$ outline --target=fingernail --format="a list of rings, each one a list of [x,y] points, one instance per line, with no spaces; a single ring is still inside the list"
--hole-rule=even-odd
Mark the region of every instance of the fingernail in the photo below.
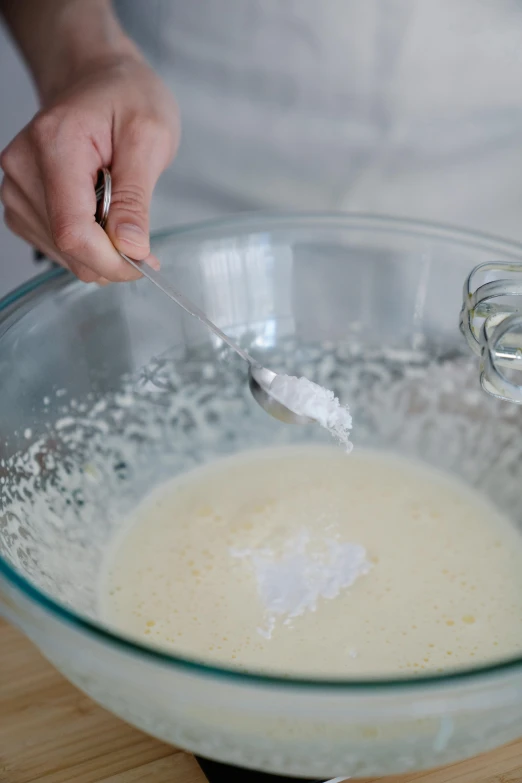
[[[129,223],[122,223],[116,227],[115,232],[117,237],[137,246],[143,248],[147,248],[149,245],[149,237],[139,226]]]
[[[156,257],[151,255],[146,260],[145,258],[145,263],[154,270],[159,271],[161,266],[159,261]]]

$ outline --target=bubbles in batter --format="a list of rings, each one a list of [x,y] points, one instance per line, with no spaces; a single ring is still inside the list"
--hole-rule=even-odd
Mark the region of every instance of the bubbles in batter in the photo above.
[[[127,634],[176,653],[216,663],[293,675],[376,676],[442,671],[519,654],[522,650],[522,536],[491,504],[456,480],[424,465],[381,452],[359,450],[349,457],[335,448],[311,446],[246,452],[194,470],[157,489],[135,513],[109,551],[99,600],[104,619]]]

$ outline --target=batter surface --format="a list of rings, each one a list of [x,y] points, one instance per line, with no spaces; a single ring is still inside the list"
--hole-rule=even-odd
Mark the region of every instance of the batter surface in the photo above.
[[[427,466],[383,453],[358,449],[349,457],[336,448],[312,446],[242,453],[177,477],[147,498],[110,547],[100,591],[100,606],[105,621],[131,636],[180,654],[212,662],[294,675],[374,676],[454,669],[521,653],[522,649],[522,535],[483,498],[458,481]]]

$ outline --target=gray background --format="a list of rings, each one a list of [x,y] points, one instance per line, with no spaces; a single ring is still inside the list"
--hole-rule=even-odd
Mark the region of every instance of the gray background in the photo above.
[[[36,109],[36,101],[30,80],[20,59],[1,25],[0,26],[0,148],[3,149],[13,137],[29,120]],[[12,235],[1,219],[0,224],[0,297],[37,272],[39,268],[32,262],[32,252],[28,245]]]

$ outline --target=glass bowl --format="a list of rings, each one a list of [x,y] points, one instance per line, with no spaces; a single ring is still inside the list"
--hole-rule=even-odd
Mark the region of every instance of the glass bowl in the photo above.
[[[83,285],[61,271],[51,271],[11,294],[0,305],[0,485],[0,610],[26,633],[63,674],[100,704],[146,732],[205,757],[270,772],[307,777],[376,776],[441,765],[493,748],[522,734],[522,658],[471,669],[399,679],[345,680],[295,679],[215,667],[208,662],[184,659],[138,644],[105,626],[98,614],[95,588],[104,546],[121,521],[149,489],[167,477],[218,456],[256,446],[330,440],[319,427],[287,427],[269,418],[250,397],[243,363],[146,281],[103,288]],[[159,234],[154,243],[165,273],[217,323],[271,369],[301,374],[336,391],[353,410],[355,445],[391,449],[451,472],[482,491],[518,525],[522,524],[522,410],[486,396],[479,388],[479,366],[458,332],[463,282],[475,264],[488,260],[522,260],[522,246],[487,237],[419,223],[362,216],[265,215],[233,219]]]

